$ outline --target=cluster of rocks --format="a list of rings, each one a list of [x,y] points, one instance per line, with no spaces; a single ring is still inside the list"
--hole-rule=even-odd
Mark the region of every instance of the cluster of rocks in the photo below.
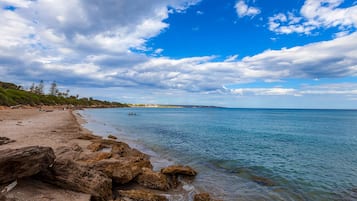
[[[152,170],[153,168],[147,155],[137,150],[130,147],[125,143],[110,139],[101,139],[95,136],[89,135],[79,137],[83,139],[91,140],[91,144],[84,148],[76,144],[60,147],[55,150],[49,147],[30,146],[18,149],[8,149],[0,151],[0,184],[6,184],[25,177],[33,177],[44,182],[52,184],[61,188],[84,193],[91,195],[91,200],[106,201],[104,200],[131,201],[163,201],[168,200],[167,197],[150,189],[165,191],[175,188],[179,185],[179,181],[178,177],[193,177],[198,173],[189,166],[171,166],[164,168],[157,172]],[[208,194],[204,193],[195,195],[194,201],[210,201],[212,200]],[[134,183],[142,187],[140,188],[131,189],[123,188],[120,190],[116,190],[115,186],[124,186]]]

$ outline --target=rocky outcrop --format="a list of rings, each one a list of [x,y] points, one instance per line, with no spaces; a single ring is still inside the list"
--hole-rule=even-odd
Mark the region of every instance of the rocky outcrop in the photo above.
[[[120,190],[118,191],[120,198],[116,200],[127,200],[129,199],[131,201],[168,201],[168,199],[164,196],[153,193],[149,191],[141,190]]]
[[[126,158],[118,159],[105,159],[97,162],[90,166],[91,167],[96,170],[102,171],[103,172],[108,176],[113,179],[114,182],[120,184],[124,184],[128,183],[141,173],[144,167],[148,168],[152,168],[152,166],[149,160],[138,157],[124,157]]]
[[[112,196],[112,180],[106,175],[101,172],[79,164],[71,160],[56,160],[53,166],[46,171],[40,173],[39,178],[47,182],[63,188],[85,193],[90,194],[94,200],[98,200],[102,201],[109,200]]]
[[[0,183],[6,183],[17,179],[34,175],[38,173],[47,169],[54,161],[55,155],[51,147],[29,146],[31,147],[27,147],[16,149],[6,149],[0,151]]]
[[[155,172],[151,169],[147,168],[143,168],[143,170],[141,174],[140,173],[136,179],[136,180],[139,185],[152,189],[161,190],[166,191],[164,190],[169,190],[171,185],[171,181],[170,177],[166,175],[159,172]]]
[[[174,165],[172,166],[171,166],[161,169],[161,173],[165,174],[176,175],[193,176],[197,175],[197,172],[192,168],[188,166]]]
[[[11,143],[11,142],[15,142],[15,140],[12,140],[6,137],[0,137],[0,145]]]
[[[93,143],[87,146],[87,149],[92,150],[90,151],[95,152],[99,151],[104,148],[108,148],[108,146],[106,146],[103,144],[99,142],[93,142]]]

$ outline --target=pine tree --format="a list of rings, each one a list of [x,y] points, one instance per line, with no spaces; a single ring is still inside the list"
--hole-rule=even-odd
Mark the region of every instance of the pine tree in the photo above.
[[[50,95],[56,96],[58,92],[57,85],[55,81],[53,81],[50,88]]]

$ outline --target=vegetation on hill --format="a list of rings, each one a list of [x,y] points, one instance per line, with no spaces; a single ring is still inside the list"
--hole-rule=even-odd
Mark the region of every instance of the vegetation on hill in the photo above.
[[[77,96],[69,96],[69,89],[65,92],[61,92],[57,89],[57,85],[54,81],[51,85],[50,92],[49,94],[45,94],[43,90],[44,88],[44,84],[42,80],[36,87],[34,83],[28,91],[23,89],[23,88],[12,83],[0,82],[0,105],[6,106],[25,105],[37,106],[42,105],[70,105],[84,107],[128,107],[128,105],[117,102],[112,102],[106,101],[96,100],[92,98],[79,98],[77,94]]]

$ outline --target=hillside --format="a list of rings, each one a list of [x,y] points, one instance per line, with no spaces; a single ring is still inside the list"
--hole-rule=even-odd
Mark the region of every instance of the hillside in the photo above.
[[[23,90],[21,86],[17,86],[16,84],[3,82],[0,81],[0,105],[3,106],[28,105],[32,106],[49,105],[49,106],[56,105],[70,105],[84,107],[127,107],[129,105],[116,102],[112,102],[97,100],[90,98],[78,98],[75,96],[51,95],[40,94],[29,91]]]

